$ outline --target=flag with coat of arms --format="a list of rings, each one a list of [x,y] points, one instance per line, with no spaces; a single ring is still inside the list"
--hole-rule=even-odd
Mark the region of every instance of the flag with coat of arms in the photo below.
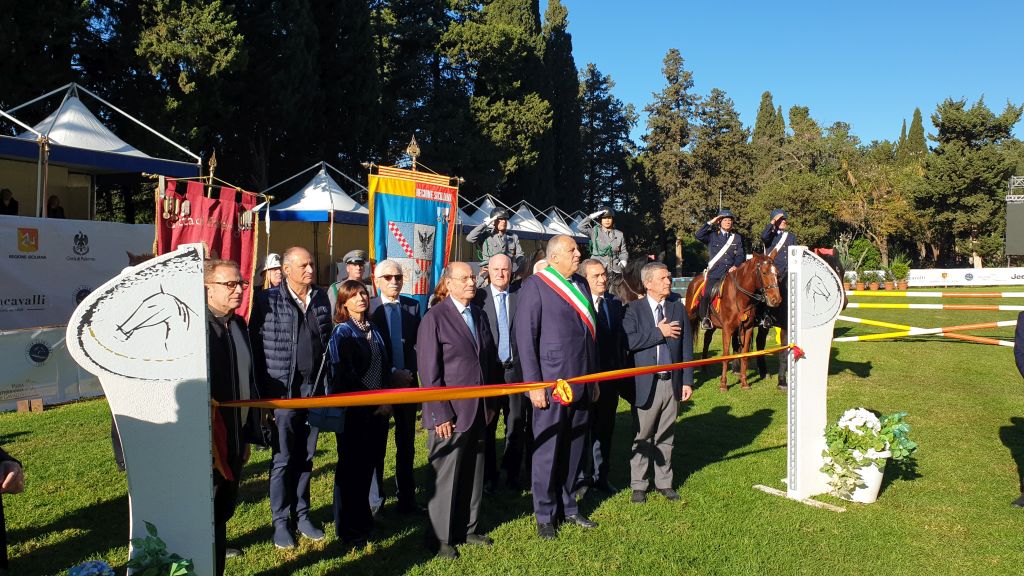
[[[389,167],[378,167],[377,173],[369,175],[369,256],[374,265],[386,259],[396,260],[403,270],[403,294],[420,301],[421,311],[425,311],[428,300],[448,261],[455,228],[454,223],[456,212],[458,188],[450,185],[451,179],[446,176]]]

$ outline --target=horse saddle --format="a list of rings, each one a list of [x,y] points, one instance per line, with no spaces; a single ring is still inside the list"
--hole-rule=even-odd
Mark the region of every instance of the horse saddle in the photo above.
[[[706,283],[706,278],[701,277],[697,288],[699,296],[690,303],[690,311],[695,311],[701,299],[710,299],[712,307],[716,312],[720,311],[720,305],[721,301],[720,294],[724,279],[719,280],[710,286]]]

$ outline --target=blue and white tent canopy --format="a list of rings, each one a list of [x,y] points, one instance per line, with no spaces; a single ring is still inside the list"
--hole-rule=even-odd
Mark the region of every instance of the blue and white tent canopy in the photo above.
[[[509,221],[509,226],[523,238],[530,239],[538,239],[550,237],[552,235],[537,218],[527,202],[521,201]]]
[[[272,221],[327,222],[331,220],[331,212],[334,212],[334,222],[341,223],[368,225],[368,209],[356,201],[321,167],[317,174],[301,189],[286,199],[270,207],[270,217]],[[259,210],[266,209],[262,205]]]
[[[542,223],[550,235],[561,235],[578,236],[577,232],[572,230],[560,211],[557,207],[552,206],[546,212]]]

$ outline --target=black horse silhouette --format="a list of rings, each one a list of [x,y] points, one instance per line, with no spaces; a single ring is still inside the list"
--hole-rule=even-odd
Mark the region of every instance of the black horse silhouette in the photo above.
[[[184,302],[172,294],[164,292],[161,285],[160,291],[145,298],[133,312],[122,322],[117,326],[117,330],[122,336],[124,341],[131,339],[135,332],[141,329],[160,325],[164,325],[164,348],[167,349],[167,343],[172,329],[179,329],[188,330],[191,325],[192,317],[196,313]]]

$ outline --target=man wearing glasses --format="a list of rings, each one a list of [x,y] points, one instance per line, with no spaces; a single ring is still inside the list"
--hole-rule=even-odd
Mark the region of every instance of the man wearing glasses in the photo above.
[[[416,339],[420,321],[419,304],[415,299],[400,295],[404,282],[401,266],[395,260],[387,259],[378,263],[375,269],[375,279],[379,295],[369,301],[369,318],[388,344],[393,367],[392,377],[395,387],[417,387],[416,370]],[[393,407],[393,415],[395,422],[397,509],[400,513],[421,513],[422,509],[415,501],[415,484],[413,473],[416,414],[419,404],[398,404]],[[383,477],[384,462],[382,458],[377,464],[375,472],[378,503],[384,500]],[[371,486],[371,501],[375,497]]]
[[[262,398],[304,398],[324,393],[328,370],[325,366],[325,354],[332,329],[331,308],[326,292],[313,284],[313,267],[311,254],[302,247],[291,247],[282,254],[282,269],[285,279],[279,286],[261,292],[255,301],[250,321],[250,332],[257,379]],[[275,409],[270,480],[270,501],[274,531],[273,539],[276,547],[286,549],[296,548],[295,532],[314,540],[322,540],[325,532],[310,520],[310,483],[313,456],[316,449],[318,429],[308,425],[306,409]]]
[[[208,347],[211,397],[218,402],[250,399],[255,387],[252,357],[245,320],[235,313],[241,304],[242,295],[250,282],[241,279],[238,263],[228,260],[206,260],[204,267],[204,279],[207,302]],[[222,466],[214,471],[214,514],[216,565],[218,575],[224,574],[225,558],[240,555],[240,551],[226,547],[226,524],[235,510],[241,473],[250,453],[243,429],[248,417],[248,409],[223,408],[216,412],[225,432],[223,438],[215,433],[215,441]]]

